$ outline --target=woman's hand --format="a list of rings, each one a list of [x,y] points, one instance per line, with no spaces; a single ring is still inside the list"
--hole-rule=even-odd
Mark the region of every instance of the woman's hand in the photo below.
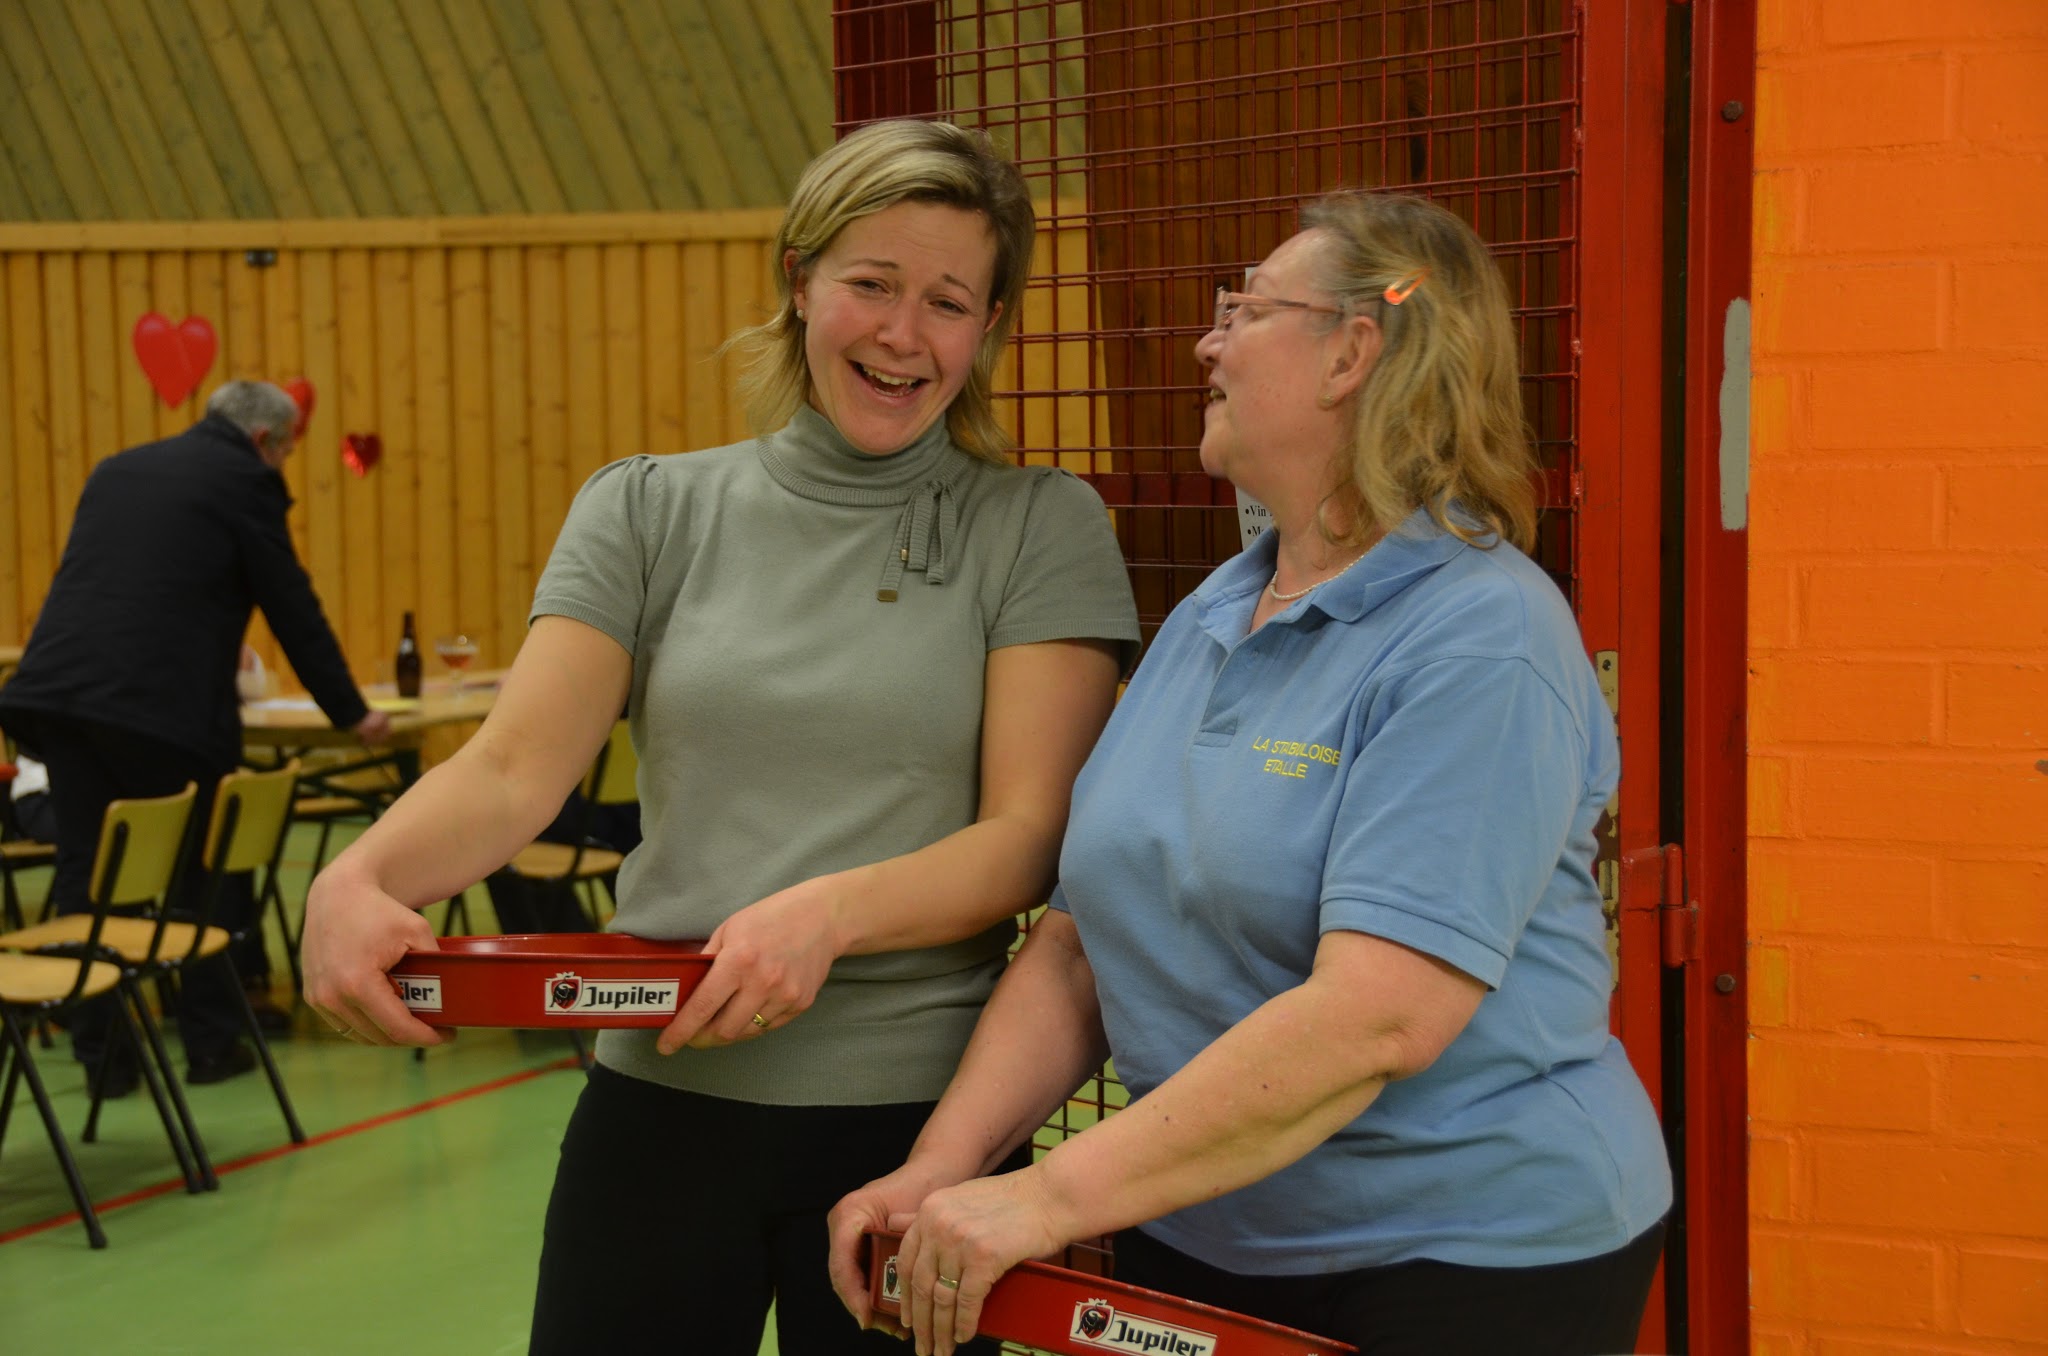
[[[756,1037],[788,1023],[812,1006],[833,962],[842,953],[835,878],[822,876],[790,887],[744,908],[721,924],[708,940],[704,952],[715,957],[713,965],[678,1014],[657,1038],[657,1050],[668,1055],[684,1047],[712,1048]]]
[[[386,972],[410,950],[438,950],[433,931],[425,919],[368,880],[357,879],[342,862],[319,875],[308,893],[302,942],[304,996],[309,1006],[334,1029],[360,1042],[382,1045],[437,1045],[452,1037],[453,1031],[433,1028],[415,1017],[398,998]]]
[[[912,1331],[918,1356],[947,1356],[976,1333],[983,1304],[996,1281],[1021,1261],[1053,1257],[1072,1238],[1058,1221],[1035,1167],[971,1181],[927,1195],[905,1235],[898,1257],[898,1273],[904,1284],[903,1324]]]
[[[828,1272],[835,1293],[862,1329],[875,1328],[908,1337],[908,1328],[874,1311],[870,1300],[868,1272],[863,1255],[862,1240],[868,1233],[903,1230],[909,1225],[919,1205],[936,1186],[943,1184],[913,1162],[846,1195],[827,1216],[829,1244]]]

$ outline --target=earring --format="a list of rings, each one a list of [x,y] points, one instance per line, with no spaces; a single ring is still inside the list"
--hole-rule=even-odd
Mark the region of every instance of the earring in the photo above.
[[[1334,397],[1324,395],[1318,397],[1317,402],[1318,407],[1324,409],[1329,409],[1333,407],[1336,402]]]
[[[796,319],[800,322],[806,321],[806,314],[805,310],[801,308],[797,308],[795,312]]]

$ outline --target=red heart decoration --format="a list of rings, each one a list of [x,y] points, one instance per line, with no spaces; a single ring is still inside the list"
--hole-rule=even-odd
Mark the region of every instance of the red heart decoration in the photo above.
[[[341,452],[341,458],[345,466],[358,478],[365,477],[381,458],[381,436],[375,433],[356,434],[352,433],[344,436]]]
[[[136,321],[131,341],[144,372],[161,399],[168,405],[178,405],[191,396],[213,364],[219,346],[213,326],[204,317],[188,316],[174,326],[162,313],[149,312]]]
[[[309,424],[315,404],[315,391],[311,382],[302,377],[282,384],[282,389],[294,400],[298,413],[293,432],[294,442],[302,439]]]

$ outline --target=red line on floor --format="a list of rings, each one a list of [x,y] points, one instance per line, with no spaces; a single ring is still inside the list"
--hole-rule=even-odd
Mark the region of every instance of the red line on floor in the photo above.
[[[215,1165],[215,1175],[219,1177],[376,1128],[432,1110],[533,1079],[544,1074],[577,1066],[574,1056],[558,1060],[309,1137],[303,1144],[288,1143]],[[138,1189],[103,1202],[94,1201],[95,1212],[102,1217],[117,1210],[185,1187],[182,1177]],[[0,1245],[82,1220],[79,1212],[75,1211],[0,1233]]]

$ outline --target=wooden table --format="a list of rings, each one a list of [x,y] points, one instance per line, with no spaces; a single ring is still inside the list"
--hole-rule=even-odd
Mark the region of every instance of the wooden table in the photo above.
[[[374,748],[361,745],[351,730],[334,728],[310,697],[271,698],[242,705],[244,748],[265,761],[278,761],[315,751],[358,750],[361,758],[316,758],[320,781],[381,767],[395,768],[401,788],[415,781],[426,763],[436,762],[461,744],[490,711],[496,700],[500,671],[471,673],[460,690],[448,677],[424,681],[419,700],[398,699],[389,683],[363,688],[364,699],[391,716],[390,738]]]

